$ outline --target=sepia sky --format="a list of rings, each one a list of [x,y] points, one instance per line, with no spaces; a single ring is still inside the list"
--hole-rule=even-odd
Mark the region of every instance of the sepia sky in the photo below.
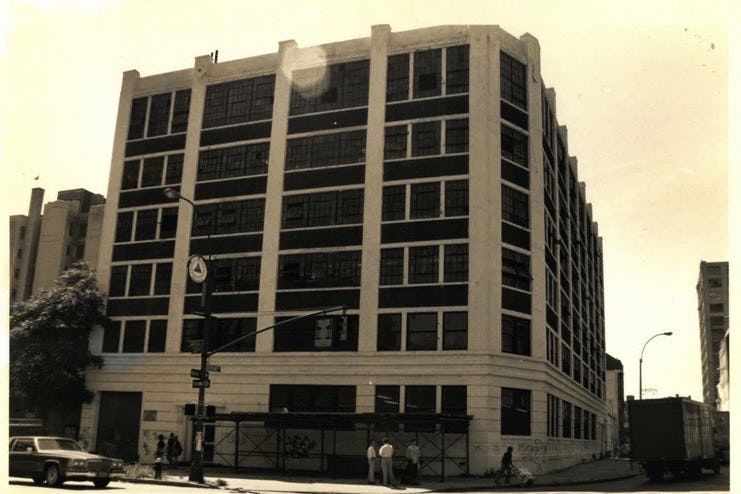
[[[410,0],[214,1],[180,0],[10,0],[0,3],[0,193],[1,215],[26,214],[32,186],[46,189],[45,203],[55,199],[59,189],[83,188],[106,195],[119,92],[123,71],[136,69],[144,76],[192,67],[195,57],[219,50],[220,62],[278,51],[278,42],[294,38],[300,47],[369,36],[373,24],[389,24],[394,32],[442,24],[495,24],[517,37],[529,32],[540,41],[542,78],[556,91],[558,122],[568,127],[569,153],[577,158],[579,180],[586,183],[586,196],[604,241],[607,352],[625,365],[625,393],[638,395],[638,361],[643,343],[656,332],[673,331],[673,336],[654,339],[644,352],[644,388],[656,388],[656,396],[680,394],[702,400],[696,285],[700,261],[729,260],[729,79],[730,53],[739,54],[739,34],[739,4],[730,0],[625,2],[586,1]],[[0,239],[7,250],[7,224]]]

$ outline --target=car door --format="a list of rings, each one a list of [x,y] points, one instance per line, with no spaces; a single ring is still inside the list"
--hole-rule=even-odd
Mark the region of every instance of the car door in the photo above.
[[[17,476],[28,476],[35,471],[36,449],[32,438],[16,438],[10,445],[10,450],[9,467],[10,475]]]

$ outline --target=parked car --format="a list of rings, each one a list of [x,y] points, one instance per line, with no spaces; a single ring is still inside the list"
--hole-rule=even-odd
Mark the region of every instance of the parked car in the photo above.
[[[9,476],[31,478],[35,484],[40,485],[44,483],[52,487],[58,486],[67,480],[78,481],[91,480],[95,486],[101,488],[107,486],[111,479],[123,475],[123,460],[105,457],[88,452],[74,440],[61,437],[30,436],[10,437],[9,448]]]

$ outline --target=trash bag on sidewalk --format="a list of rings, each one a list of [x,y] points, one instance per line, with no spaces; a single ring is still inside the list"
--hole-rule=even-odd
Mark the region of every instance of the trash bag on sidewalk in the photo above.
[[[531,486],[534,482],[535,478],[530,472],[529,470],[523,467],[516,467],[512,466],[512,471],[515,477],[520,480],[521,484],[524,486]]]

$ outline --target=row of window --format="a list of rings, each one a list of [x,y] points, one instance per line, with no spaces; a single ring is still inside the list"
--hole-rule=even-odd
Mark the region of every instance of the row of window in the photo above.
[[[290,116],[299,115],[309,113],[364,106],[368,104],[369,73],[370,65],[369,60],[357,61],[305,69],[295,70],[292,75],[293,82],[291,90],[290,105]]]
[[[166,156],[156,156],[142,159],[128,160],[124,162],[121,190],[125,190],[148,187],[176,184],[180,183],[182,179],[182,173],[184,154],[173,154]]]
[[[363,188],[346,190],[284,196],[283,203],[282,228],[286,229],[349,224],[360,224],[363,220]]]
[[[170,294],[170,286],[172,274],[172,262],[165,263],[122,265],[116,265],[111,267],[111,273],[108,297],[134,296],[165,295]]]
[[[203,123],[203,129],[226,125],[270,119],[272,115],[273,102],[275,85],[275,75],[269,75],[251,78],[211,85],[206,90]]]
[[[228,234],[244,232],[255,232],[263,230],[265,199],[251,199],[216,203],[198,204],[194,211],[192,230],[192,236],[204,236],[214,234]]]
[[[294,170],[365,162],[366,130],[354,130],[352,131],[336,132],[305,137],[289,139],[287,141],[285,170]]]
[[[325,287],[356,287],[360,285],[361,265],[361,251],[340,251],[338,252],[321,252],[281,255],[279,257],[279,268],[278,289],[314,288]]]
[[[221,258],[212,260],[209,268],[213,274],[213,293],[241,292],[242,291],[255,291],[259,290],[261,259],[258,255],[249,257],[243,257]],[[195,283],[188,279],[187,284],[187,292],[190,293],[198,292],[202,289],[201,285]]]
[[[548,419],[547,434],[550,437],[558,437],[591,440],[596,440],[596,415],[587,410],[572,404],[555,396],[548,394],[547,405],[547,415]]]
[[[269,142],[264,142],[207,150],[202,150],[199,154],[197,180],[200,181],[266,174],[268,169],[269,153]]]
[[[142,353],[146,352],[151,353],[160,353],[165,351],[167,328],[167,319],[157,319],[155,320],[142,320],[112,321],[105,326],[102,348],[102,353]]]
[[[412,247],[404,247],[381,249],[380,276],[379,284],[383,286],[392,285],[454,283],[468,281],[468,244],[448,244],[443,246],[437,245],[431,245]],[[439,255],[442,247],[443,255]],[[440,273],[444,274],[441,281]]]
[[[153,137],[184,132],[187,130],[191,91],[190,89],[175,91],[173,99],[173,93],[166,93],[145,97],[135,98],[132,103],[128,133],[128,140],[139,139],[145,137]]]
[[[409,351],[466,350],[468,345],[468,314],[464,311],[456,311],[454,312],[415,312],[406,314],[406,318],[400,313],[386,313],[378,315],[377,338],[377,351]],[[402,341],[406,342],[402,349]]]
[[[529,228],[529,195],[507,185],[501,184],[502,219],[514,224],[525,228]]]
[[[439,49],[428,50],[389,56],[387,68],[387,101],[389,102],[437,96],[464,93],[469,91],[469,49],[467,45]]]
[[[423,219],[445,217],[467,216],[469,212],[469,188],[468,180],[450,180],[443,182],[429,182],[384,186],[382,201],[382,221],[395,221],[409,219]],[[440,206],[444,204],[444,209]]]
[[[176,233],[178,214],[178,208],[173,207],[171,208],[159,208],[120,212],[118,213],[117,218],[115,238],[115,242],[144,241],[149,240],[174,238]]]
[[[527,111],[527,67],[516,59],[506,53],[500,52],[500,77],[501,97],[508,102],[513,104]]]
[[[430,156],[444,154],[467,153],[469,144],[469,125],[467,117],[455,119],[438,120],[389,126],[385,127],[384,150],[384,159],[388,160],[412,157]]]

